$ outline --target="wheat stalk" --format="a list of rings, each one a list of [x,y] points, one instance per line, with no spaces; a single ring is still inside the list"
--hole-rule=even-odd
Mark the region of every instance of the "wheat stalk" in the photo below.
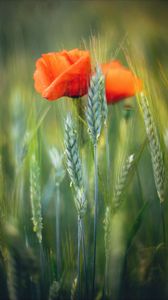
[[[41,200],[40,181],[40,171],[38,163],[34,154],[31,156],[30,167],[30,197],[31,201],[32,215],[33,229],[36,234],[39,241],[41,244],[42,238],[42,223],[41,204]]]
[[[1,221],[4,218],[5,214],[5,209],[6,211],[5,207],[4,194],[4,184],[3,173],[2,158],[1,153],[0,156],[0,204],[1,208],[0,213]]]
[[[104,235],[105,251],[105,291],[107,288],[107,279],[108,265],[109,261],[110,247],[110,232],[111,218],[111,214],[110,207],[107,206],[106,208],[104,222]]]
[[[71,300],[76,300],[77,298],[77,294],[76,296],[77,292],[77,280],[78,282],[77,278],[75,278],[72,284],[71,293]]]
[[[18,291],[17,293],[18,287],[18,278],[16,262],[12,254],[8,251],[7,252],[7,285],[8,289],[9,297],[10,300],[18,300]]]
[[[93,245],[94,243],[93,258],[93,271],[92,292],[92,298],[94,298],[95,280],[96,253],[97,233],[97,224],[98,202],[98,162],[97,147],[98,139],[100,135],[103,120],[105,122],[106,117],[105,102],[104,96],[103,98],[104,92],[104,79],[101,70],[98,65],[96,68],[96,73],[91,77],[89,90],[88,91],[88,102],[86,110],[86,116],[88,127],[89,134],[94,147],[94,174],[95,172],[94,187],[95,191],[94,192],[94,201],[95,205],[94,210],[94,238]]]

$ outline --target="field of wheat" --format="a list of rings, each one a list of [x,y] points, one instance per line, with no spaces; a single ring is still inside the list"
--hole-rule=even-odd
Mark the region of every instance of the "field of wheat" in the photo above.
[[[168,296],[168,207],[167,203],[168,137],[168,24],[167,16],[168,4],[164,1],[10,1],[0,2],[0,299],[5,300],[77,300],[166,300]]]

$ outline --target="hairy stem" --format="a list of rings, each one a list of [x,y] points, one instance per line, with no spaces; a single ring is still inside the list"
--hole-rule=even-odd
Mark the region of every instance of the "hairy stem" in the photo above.
[[[78,299],[80,299],[81,291],[80,276],[80,256],[81,240],[81,218],[79,214],[78,217],[78,249],[77,264],[77,272],[78,276],[77,274],[78,278],[77,276],[78,280],[77,278],[78,286]]]
[[[166,228],[165,221],[164,212],[163,203],[160,203],[161,218],[162,224],[163,238],[164,245],[166,246]]]
[[[93,274],[92,291],[92,299],[94,299],[95,285],[96,261],[96,251],[97,233],[97,219],[98,201],[98,177],[97,160],[97,144],[95,144],[94,147],[94,162],[95,180],[94,184],[95,186],[95,191],[94,200],[95,204],[94,219],[94,243],[93,260]]]
[[[88,290],[87,277],[87,273],[86,258],[86,253],[85,244],[84,231],[84,227],[83,220],[81,220],[81,230],[82,246],[83,258],[84,268],[85,282],[85,286],[86,292],[84,296],[86,296],[86,299],[88,299]]]
[[[106,164],[107,168],[106,166],[107,174],[107,201],[109,198],[109,191],[110,183],[109,185],[110,171],[110,159],[109,154],[110,156],[109,151],[109,145],[108,132],[108,128],[106,124],[105,127],[105,134],[106,150],[106,162],[107,166]]]
[[[55,204],[56,210],[56,253],[57,269],[57,276],[58,280],[60,278],[61,270],[61,257],[60,252],[61,254],[60,247],[60,188],[59,184],[56,184],[56,206]]]

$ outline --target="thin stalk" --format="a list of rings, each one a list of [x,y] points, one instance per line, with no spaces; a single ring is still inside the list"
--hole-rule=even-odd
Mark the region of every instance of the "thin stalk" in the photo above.
[[[107,276],[108,272],[107,257],[105,260],[104,274],[103,285],[102,300],[105,300],[106,299],[107,291]]]
[[[95,278],[96,260],[96,251],[97,233],[97,220],[98,202],[98,176],[97,159],[97,144],[95,144],[94,147],[94,165],[95,179],[94,183],[95,187],[95,191],[94,200],[95,204],[94,219],[94,243],[93,260],[93,274],[92,291],[92,299],[94,299],[95,285]]]
[[[57,269],[57,276],[58,280],[60,278],[61,270],[61,257],[60,252],[61,254],[60,247],[60,186],[57,182],[56,187],[56,206],[55,204],[56,212],[56,253]]]
[[[109,198],[109,191],[110,183],[109,185],[110,171],[110,164],[109,149],[109,145],[108,132],[108,128],[106,123],[105,126],[105,135],[106,151],[106,162],[107,166],[106,164],[107,176],[107,201]]]
[[[141,181],[139,172],[138,167],[137,165],[136,170],[137,182],[139,187],[140,193],[139,192],[140,196],[140,197],[137,196],[138,209],[140,206],[141,208],[141,203],[142,205],[141,200],[142,199],[144,199],[143,195],[143,191]]]
[[[38,282],[34,283],[36,282],[33,282],[33,279],[31,275],[30,278],[31,281],[30,282],[30,287],[31,299],[34,300],[40,300],[40,287]]]
[[[88,299],[88,291],[87,278],[87,274],[86,259],[86,253],[85,244],[84,231],[84,227],[83,220],[81,220],[81,232],[82,246],[83,258],[84,266],[85,282],[86,295],[86,299]]]
[[[80,140],[82,147],[84,144],[84,122],[83,122],[85,118],[84,108],[83,105],[81,97],[76,99],[72,101],[74,102],[76,107],[75,106],[77,119],[78,127],[78,131]]]
[[[45,281],[46,277],[45,279],[45,269],[46,265],[45,260],[45,256],[43,246],[41,242],[39,245],[40,249],[39,247],[40,261],[40,269],[41,277],[42,287],[41,289],[37,289],[37,291],[40,295],[39,300],[42,294],[43,294]]]
[[[162,224],[163,238],[164,245],[166,246],[166,228],[164,214],[163,203],[161,203],[160,206],[161,216]]]
[[[103,283],[102,296],[102,300],[105,300],[106,298],[106,274],[105,276],[106,271],[105,271],[104,272],[104,276]],[[106,270],[106,266],[105,265],[105,270]]]
[[[107,284],[108,272],[108,268],[107,259],[106,257],[105,266],[105,272],[104,285],[105,293],[107,293]]]
[[[78,280],[77,278],[78,286],[78,299],[80,299],[81,291],[80,276],[80,256],[81,240],[81,218],[79,214],[78,217],[78,250],[77,265],[77,274],[78,274],[77,276]]]

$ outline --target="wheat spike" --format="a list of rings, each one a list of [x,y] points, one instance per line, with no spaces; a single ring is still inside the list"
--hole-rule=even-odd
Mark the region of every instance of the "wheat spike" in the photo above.
[[[82,170],[81,161],[79,155],[78,143],[77,138],[77,133],[72,121],[71,115],[68,115],[65,125],[65,147],[66,149],[65,154],[66,152],[67,169],[72,183],[76,193],[75,194],[75,203],[78,213],[78,214],[82,215],[85,211],[86,207],[86,202],[83,185],[82,174]]]
[[[110,209],[108,206],[106,208],[104,222],[104,236],[105,246],[105,250],[106,260],[107,260],[109,256],[110,238],[110,223],[111,217],[110,219],[111,214]]]
[[[108,109],[106,96],[105,89],[105,78],[103,74],[102,73],[101,68],[100,70],[100,75],[101,73],[100,82],[100,97],[101,107],[102,121],[105,125],[107,121],[108,112]]]
[[[142,109],[145,126],[147,135],[149,142],[151,156],[154,175],[155,183],[159,199],[161,204],[164,200],[164,193],[165,173],[163,158],[163,155],[161,149],[159,138],[158,136],[156,127],[151,113],[147,97],[142,93],[141,92],[140,104]]]
[[[40,171],[35,155],[32,155],[30,163],[30,194],[32,213],[33,229],[36,234],[39,241],[41,244],[42,238],[42,223],[41,204],[41,200],[40,181]]]
[[[119,175],[115,186],[113,198],[114,203],[114,207],[117,208],[120,206],[121,202],[121,197],[124,190],[127,182],[128,176],[132,168],[134,161],[134,154],[131,154],[126,160],[123,165],[121,169],[121,171]]]
[[[75,189],[80,189],[82,186],[82,172],[81,161],[79,155],[78,150],[77,133],[73,124],[72,119],[70,115],[68,115],[65,125],[65,141],[66,153],[67,163],[67,167],[69,174],[71,180],[73,184]]]
[[[88,92],[88,102],[86,110],[86,117],[88,125],[89,133],[92,141],[94,145],[96,145],[100,134],[102,123],[102,109],[104,112],[104,105],[102,100],[101,102],[102,94],[102,86],[103,88],[102,79],[102,74],[99,67],[97,67],[96,70],[96,74],[95,74],[91,77],[90,86]]]

